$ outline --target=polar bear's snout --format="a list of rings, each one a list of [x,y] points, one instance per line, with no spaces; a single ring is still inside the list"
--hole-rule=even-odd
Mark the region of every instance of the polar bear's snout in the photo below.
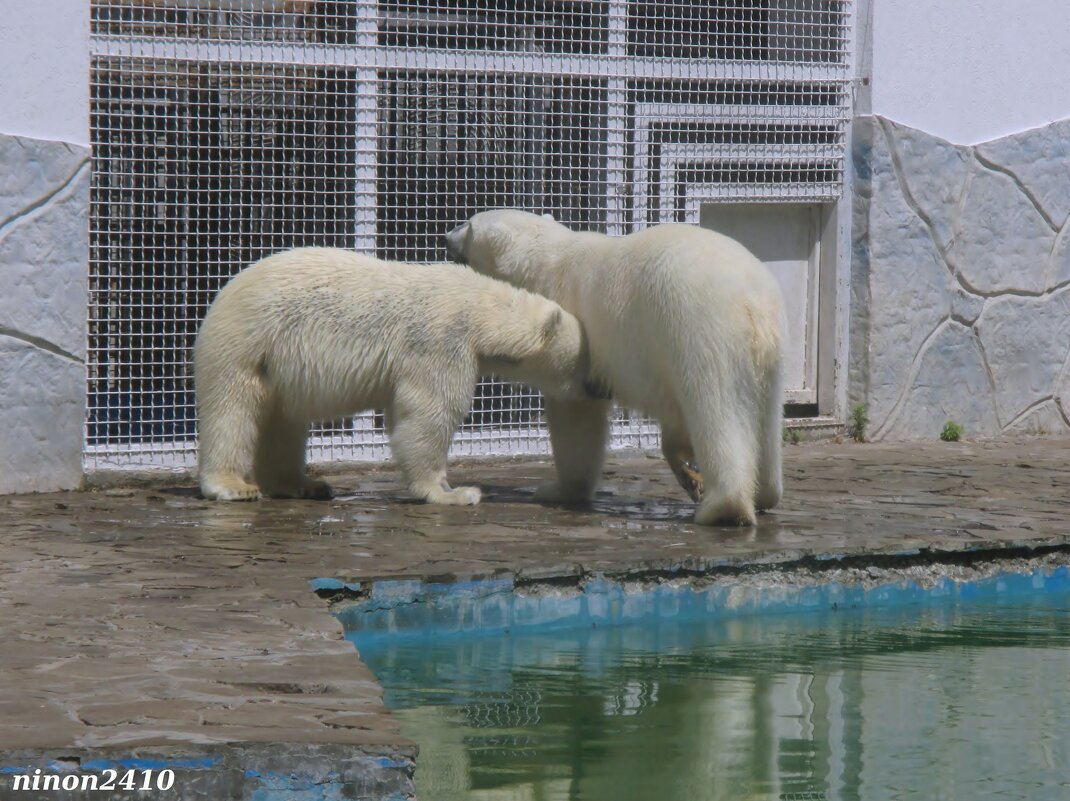
[[[458,263],[465,264],[466,260],[464,252],[464,247],[470,224],[466,222],[450,231],[446,236],[446,248],[447,254],[451,260]]]

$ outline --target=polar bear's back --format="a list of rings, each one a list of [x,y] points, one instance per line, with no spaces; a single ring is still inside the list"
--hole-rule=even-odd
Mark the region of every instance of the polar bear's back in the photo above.
[[[236,276],[220,292],[205,322],[209,324],[214,316],[225,316],[227,324],[254,326],[266,339],[284,331],[288,337],[313,328],[321,335],[351,337],[366,335],[378,341],[391,337],[415,337],[425,331],[429,320],[434,320],[440,330],[434,333],[434,341],[439,342],[445,329],[459,337],[461,323],[489,303],[506,301],[515,290],[456,265],[423,265],[384,261],[345,250],[326,248],[303,248],[279,253],[255,263]]]
[[[629,250],[629,262],[644,274],[645,279],[635,286],[643,284],[650,291],[678,290],[698,303],[704,301],[703,290],[717,287],[720,293],[736,297],[766,300],[779,297],[779,288],[766,267],[746,248],[736,240],[710,230],[683,224],[666,224],[649,228],[620,239],[620,243]]]
[[[278,253],[250,266],[224,286],[211,307],[198,336],[197,371],[225,363],[231,369],[258,370],[296,406],[314,410],[313,417],[327,418],[354,400],[344,396],[343,387],[360,387],[367,404],[381,403],[400,378],[423,371],[432,375],[444,362],[458,366],[460,374],[476,359],[471,315],[500,304],[496,294],[515,291],[457,265],[418,265],[383,261],[340,249],[304,248]]]
[[[708,361],[722,362],[731,343],[744,331],[750,343],[746,356],[760,363],[779,354],[784,304],[777,283],[766,267],[740,243],[715,232],[687,225],[660,225],[620,238],[598,237],[605,250],[602,259],[591,259],[600,275],[588,274],[582,281],[587,291],[580,317],[586,322],[597,369],[611,377],[614,389],[624,401],[655,412],[662,405],[658,396],[683,377],[708,368]]]
[[[363,318],[376,310],[400,323],[431,307],[464,310],[473,297],[488,291],[488,280],[468,269],[454,265],[424,265],[385,261],[345,250],[328,248],[300,248],[272,255],[245,269],[219,293],[218,302],[257,310],[265,318],[284,320],[289,324],[297,322],[289,318],[297,315],[309,320],[337,319],[340,324],[351,325],[354,317]]]
[[[750,331],[753,341],[752,355],[761,362],[764,352],[778,352],[783,318],[783,301],[778,283],[765,265],[738,241],[713,231],[693,226],[672,224],[655,227],[634,235],[636,248],[649,254],[647,264],[652,273],[649,284],[650,294],[661,315],[685,314],[693,330],[683,334],[693,340],[700,329],[705,328],[714,342],[726,339],[725,327]]]

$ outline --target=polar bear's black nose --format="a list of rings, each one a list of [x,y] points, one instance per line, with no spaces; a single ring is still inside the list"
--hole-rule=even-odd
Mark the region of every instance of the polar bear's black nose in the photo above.
[[[463,245],[468,225],[468,223],[464,223],[446,234],[446,251],[449,258],[455,262],[463,264],[466,263],[463,251]]]

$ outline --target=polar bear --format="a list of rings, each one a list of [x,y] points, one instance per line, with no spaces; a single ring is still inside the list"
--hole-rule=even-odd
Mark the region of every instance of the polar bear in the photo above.
[[[736,241],[708,230],[680,224],[660,225],[623,237],[572,231],[548,217],[515,210],[493,210],[480,213],[446,235],[449,256],[489,275],[551,298],[580,319],[589,340],[592,381],[604,383],[621,404],[642,411],[661,422],[663,454],[681,486],[699,503],[694,520],[701,524],[754,524],[755,510],[775,507],[781,496],[782,376],[783,302],[777,282],[761,262]],[[608,431],[608,401],[546,399],[546,408],[558,481],[540,488],[536,497],[552,501],[581,501],[591,497],[600,474]]]
[[[340,249],[304,248],[278,253],[252,265],[231,280],[215,298],[201,326],[194,348],[194,373],[199,420],[199,482],[206,499],[251,500],[261,496],[329,498],[330,485],[305,475],[305,458],[309,425],[376,408],[385,409],[392,453],[414,495],[431,503],[459,505],[478,504],[481,492],[475,487],[450,488],[445,478],[448,444],[468,409],[478,376],[487,372],[530,383],[553,395],[583,397],[588,368],[585,336],[577,320],[554,302],[453,264],[431,266],[385,262]]]

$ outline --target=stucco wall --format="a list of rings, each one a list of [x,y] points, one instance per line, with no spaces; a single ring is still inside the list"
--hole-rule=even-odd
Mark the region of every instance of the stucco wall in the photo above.
[[[87,216],[90,175],[88,147],[0,134],[0,247],[0,493],[75,488],[81,481],[82,424],[84,420],[88,242]]]
[[[973,144],[1044,125],[1070,116],[1070,83],[1056,77],[1070,72],[1070,47],[1066,44],[1070,25],[1070,4],[1062,0],[1029,0],[1023,3],[994,0],[858,0],[862,54],[859,60],[871,72],[872,112],[957,143]],[[870,11],[873,27],[864,25]]]
[[[974,146],[960,146],[880,117],[856,119],[853,156],[855,179],[851,292],[850,401],[868,403],[873,438],[931,439],[949,419],[966,426],[967,435],[984,436],[1015,432],[1056,433],[1070,432],[1070,231],[1070,120]]]
[[[89,143],[89,0],[32,0],[32,2],[10,2],[4,4],[3,23],[0,27],[0,133],[67,142],[83,146]]]

